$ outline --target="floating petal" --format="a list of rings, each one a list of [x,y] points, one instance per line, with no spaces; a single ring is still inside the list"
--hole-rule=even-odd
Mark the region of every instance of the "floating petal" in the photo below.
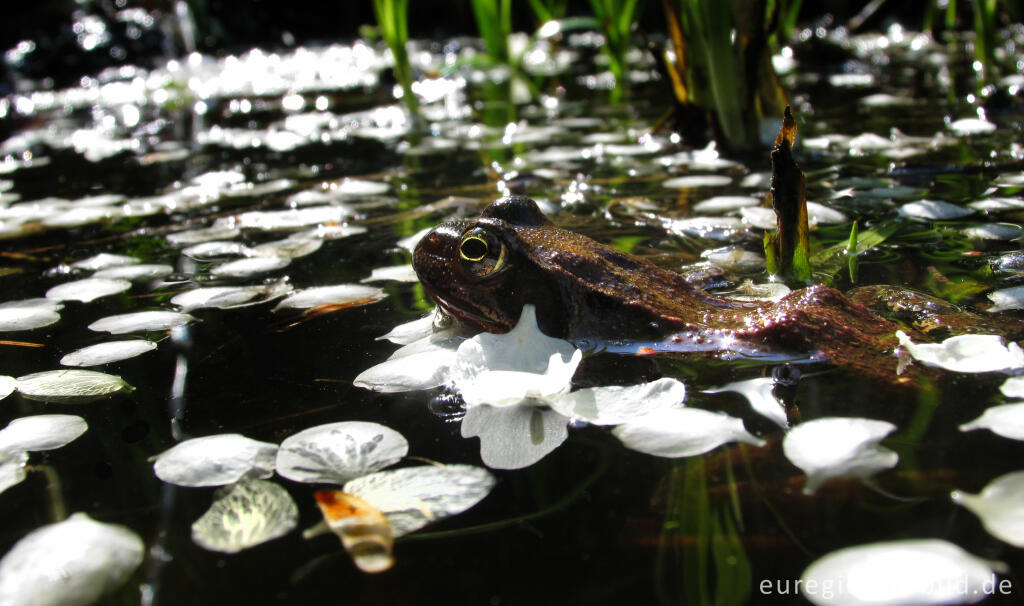
[[[180,307],[186,312],[206,308],[229,309],[258,304],[277,297],[283,296],[291,288],[286,280],[281,280],[268,285],[254,286],[239,286],[203,287],[184,292],[171,298],[171,303]]]
[[[370,276],[359,281],[361,282],[389,281],[408,282],[413,283],[419,281],[418,277],[411,264],[378,268],[373,269]]]
[[[566,341],[545,336],[537,327],[535,308],[531,305],[524,305],[520,320],[512,330],[504,334],[481,333],[461,344],[457,352],[453,379],[467,405],[488,404],[495,406],[514,405],[529,398],[540,402],[568,392],[573,374],[582,357],[582,352]]]
[[[357,284],[341,284],[337,285],[317,287],[301,290],[281,301],[274,309],[276,311],[282,309],[306,309],[326,304],[349,305],[360,305],[378,301],[388,296],[381,289]]]
[[[243,479],[270,477],[273,473],[278,446],[274,444],[254,440],[241,435],[232,433],[214,435],[186,440],[154,457],[154,473],[163,481],[181,486],[195,487],[227,485]]]
[[[1024,402],[994,406],[987,409],[976,419],[959,426],[960,431],[968,431],[978,429],[987,429],[1003,437],[1016,440],[1024,440]]]
[[[83,513],[76,513],[64,521],[44,526],[23,537],[0,561],[0,604],[30,604],[34,606],[86,606],[97,601],[104,595],[117,589],[126,582],[143,560],[144,543],[134,532],[122,526],[97,522]]]
[[[1002,223],[989,223],[987,224],[981,224],[965,228],[962,231],[967,237],[984,240],[1015,240],[1024,235],[1024,229],[1017,225]]]
[[[79,349],[64,356],[60,359],[60,364],[64,366],[95,366],[132,358],[153,350],[157,347],[156,343],[144,340],[123,340],[96,344]]]
[[[947,202],[934,200],[920,200],[920,201],[908,203],[899,208],[898,214],[905,217],[928,220],[947,220],[959,218],[972,214],[973,211]]]
[[[812,494],[822,485],[833,478],[842,477],[866,478],[880,471],[894,467],[898,461],[898,454],[880,445],[880,441],[897,428],[886,421],[860,418],[830,417],[818,419],[802,423],[791,429],[784,439],[783,448],[786,457],[795,465],[803,470],[808,477],[803,493]]]
[[[429,335],[400,348],[389,359],[362,372],[352,381],[355,386],[379,392],[388,393],[422,390],[435,388],[448,382],[456,362],[456,350],[462,340],[447,337],[442,333]]]
[[[662,186],[666,188],[676,188],[683,189],[707,187],[723,187],[733,183],[730,177],[722,175],[687,175],[685,176],[671,178],[663,182]]]
[[[0,375],[0,400],[4,399],[16,389],[17,382],[13,377],[5,375]]]
[[[84,419],[75,415],[49,414],[22,417],[12,420],[0,433],[0,454],[54,450],[64,446],[83,434],[88,428]]]
[[[538,461],[559,446],[567,437],[568,418],[554,410],[532,406],[513,406],[495,407],[486,405],[468,406],[461,425],[461,435],[466,438],[479,437],[481,442],[481,459],[486,466],[497,469],[518,469],[527,467]]]
[[[996,312],[1000,311],[1024,308],[1024,286],[1018,286],[998,290],[990,293],[986,296],[994,303],[988,310],[990,312]]]
[[[248,479],[218,490],[212,505],[191,527],[192,540],[205,549],[225,553],[235,553],[279,537],[293,530],[298,522],[298,508],[288,492],[282,487],[274,483],[255,479]]]
[[[5,307],[0,309],[0,332],[30,330],[52,325],[60,320],[60,315],[52,309],[41,307]]]
[[[353,478],[385,468],[401,460],[408,452],[408,443],[402,435],[392,429],[376,423],[352,421],[326,424],[307,429],[291,436],[283,441],[277,453],[276,467],[279,474],[294,481],[309,483],[341,484]]]
[[[1024,377],[1017,376],[1019,377],[1011,377],[1005,380],[999,389],[1005,396],[1013,398],[1024,398]]]
[[[233,256],[246,256],[251,254],[251,249],[242,243],[230,241],[211,241],[194,245],[184,249],[180,252],[184,255],[199,260],[207,260]]]
[[[103,253],[96,255],[70,264],[70,267],[87,271],[96,271],[108,268],[133,264],[141,262],[138,258],[130,256]]]
[[[121,334],[144,331],[164,331],[194,321],[194,317],[188,314],[168,311],[144,311],[106,317],[89,324],[88,329],[98,332],[107,332],[113,334]]]
[[[224,278],[245,278],[275,271],[282,269],[290,264],[290,259],[275,257],[252,257],[229,262],[213,268],[210,273],[215,277]]]
[[[97,279],[126,280],[130,281],[141,280],[151,280],[166,277],[174,272],[174,268],[166,264],[138,264],[109,268],[101,270],[94,273],[92,278]]]
[[[29,455],[25,452],[0,452],[0,493],[21,482],[26,478],[26,467]]]
[[[638,385],[597,387],[581,389],[562,396],[550,402],[550,406],[562,415],[583,420],[596,425],[616,425],[633,420],[658,410],[672,408],[682,407],[687,393],[684,384],[673,378],[663,378],[655,381]]]
[[[286,259],[295,259],[309,255],[320,249],[323,244],[323,240],[307,234],[297,234],[291,237],[261,244],[253,247],[249,250],[250,254],[262,257],[270,257]]]
[[[1011,342],[1004,346],[999,335],[980,335],[976,334],[960,335],[946,339],[940,344],[914,344],[904,332],[898,330],[896,334],[901,347],[905,348],[913,358],[927,365],[939,367],[956,372],[975,373],[1005,371],[1024,367],[1024,352],[1018,344]]]
[[[996,125],[986,120],[975,118],[965,118],[954,121],[949,124],[949,128],[957,135],[965,136],[986,134],[994,132],[997,128]]]
[[[435,310],[423,317],[413,321],[398,325],[393,328],[386,334],[376,338],[376,340],[387,340],[395,344],[404,345],[426,338],[433,334],[434,330],[434,326],[437,318],[437,307]]]
[[[226,223],[224,224],[215,224],[209,227],[170,234],[167,237],[167,242],[173,246],[185,246],[198,244],[213,241],[226,240],[230,240],[240,235],[241,231],[234,223]]]
[[[134,390],[121,377],[89,370],[67,369],[38,372],[17,378],[17,389],[20,394],[28,399],[59,403],[84,403],[107,397],[119,392]]]
[[[765,442],[745,431],[742,420],[725,414],[692,408],[662,410],[628,422],[613,429],[612,433],[622,441],[628,448],[657,456],[675,458],[694,456],[708,452],[727,442],[738,441],[762,447]]]
[[[923,606],[927,605],[975,603],[989,596],[984,589],[995,585],[995,569],[1002,570],[1003,564],[983,560],[946,541],[937,539],[913,539],[867,544],[834,551],[813,562],[803,573],[800,581],[802,594],[815,605],[874,606]]]
[[[359,497],[384,513],[391,525],[395,539],[431,523],[465,511],[473,506],[489,494],[496,480],[486,469],[468,465],[428,465],[378,472],[351,480],[344,485],[344,491]]]
[[[749,403],[752,409],[784,429],[789,427],[784,405],[773,395],[774,380],[769,377],[763,377],[748,380],[729,383],[721,387],[705,390],[706,393],[718,393],[730,391],[741,394]]]
[[[968,509],[980,518],[987,531],[994,536],[1016,547],[1024,547],[1024,471],[1018,471],[1001,476],[987,484],[980,494],[975,495],[957,490],[951,493],[952,500]]]
[[[391,525],[384,513],[361,498],[343,491],[318,491],[314,495],[328,528],[339,537],[345,549],[353,559],[354,563],[365,573],[378,573],[389,569],[394,565],[393,550],[394,539]]]
[[[99,298],[123,292],[131,288],[131,283],[126,280],[120,280],[96,278],[88,278],[62,284],[49,289],[46,293],[47,298],[64,301],[71,300],[89,302]]]

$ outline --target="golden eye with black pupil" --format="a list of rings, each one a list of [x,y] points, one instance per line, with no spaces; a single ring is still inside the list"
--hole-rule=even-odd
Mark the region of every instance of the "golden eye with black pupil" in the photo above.
[[[493,274],[503,268],[506,258],[506,246],[501,240],[485,229],[476,227],[464,234],[459,246],[459,254],[461,262],[467,273],[473,277],[482,278]]]

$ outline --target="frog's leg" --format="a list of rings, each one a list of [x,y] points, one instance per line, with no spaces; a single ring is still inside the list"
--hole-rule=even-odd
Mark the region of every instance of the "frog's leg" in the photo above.
[[[956,335],[973,333],[1001,335],[1010,338],[1024,337],[1024,324],[1015,318],[993,317],[971,312],[938,298],[904,287],[881,285],[854,288],[846,294],[850,299],[864,305],[879,315],[924,334],[933,340],[940,340]]]

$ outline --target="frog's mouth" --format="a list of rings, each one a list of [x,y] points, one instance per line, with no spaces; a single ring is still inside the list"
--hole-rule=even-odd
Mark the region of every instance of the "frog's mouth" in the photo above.
[[[467,327],[482,331],[494,333],[499,332],[505,332],[510,329],[503,326],[490,319],[466,310],[467,309],[455,305],[440,295],[432,288],[424,283],[424,287],[427,293],[438,305],[444,312],[461,324]]]

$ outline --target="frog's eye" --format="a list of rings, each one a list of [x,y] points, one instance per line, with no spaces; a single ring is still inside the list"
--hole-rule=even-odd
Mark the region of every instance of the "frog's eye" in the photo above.
[[[485,229],[477,227],[464,234],[459,246],[459,255],[463,265],[467,272],[474,277],[481,278],[495,273],[504,267],[506,259],[506,246],[501,240]]]

